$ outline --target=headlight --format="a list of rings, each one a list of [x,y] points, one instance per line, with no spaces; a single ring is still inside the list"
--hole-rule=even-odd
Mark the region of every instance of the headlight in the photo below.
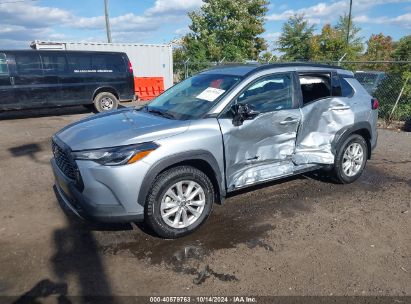
[[[156,143],[144,143],[142,144],[132,145],[109,148],[106,148],[91,150],[76,151],[72,153],[75,159],[80,160],[91,160],[103,165],[114,166],[119,165],[130,164],[135,162],[143,158],[159,147]]]

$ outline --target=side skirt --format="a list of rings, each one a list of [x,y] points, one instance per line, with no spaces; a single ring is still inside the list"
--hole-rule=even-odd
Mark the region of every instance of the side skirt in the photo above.
[[[276,177],[264,180],[238,187],[227,190],[227,193],[235,192],[236,191],[247,188],[266,183],[297,175],[320,169],[324,167],[324,165],[320,165],[316,164],[312,165],[313,164],[307,164],[305,165],[300,165],[296,166],[294,171],[293,172],[293,173],[280,176],[276,176]]]

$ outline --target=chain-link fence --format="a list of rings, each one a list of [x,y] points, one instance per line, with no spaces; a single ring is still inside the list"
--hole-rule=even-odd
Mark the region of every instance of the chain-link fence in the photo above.
[[[354,62],[311,62],[314,63],[324,63],[341,66],[343,68],[353,71],[356,78],[370,94],[378,99],[380,104],[379,116],[387,121],[398,120],[411,120],[411,61],[374,61],[370,62],[360,61]],[[185,62],[178,62],[174,63],[174,82],[176,83],[201,71],[212,67],[224,64],[237,64],[234,62],[193,62],[187,61]],[[272,62],[276,64],[282,62]]]

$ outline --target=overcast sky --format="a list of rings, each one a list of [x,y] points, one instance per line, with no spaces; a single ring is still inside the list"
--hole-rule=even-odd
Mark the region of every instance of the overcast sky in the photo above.
[[[29,41],[38,40],[67,41],[106,41],[103,0],[0,0],[0,49],[29,48]],[[187,15],[187,11],[199,9],[202,4],[202,0],[110,0],[110,12],[113,42],[156,43],[166,43],[188,32],[189,19]],[[362,29],[361,35],[367,38],[372,33],[383,33],[391,36],[396,40],[403,36],[411,33],[411,0],[353,0],[353,18]],[[304,13],[311,23],[316,24],[319,30],[324,23],[335,23],[339,15],[348,11],[349,0],[320,1],[310,0],[299,0],[287,1],[271,0],[266,20],[264,37],[271,42],[277,39],[283,23],[289,16],[295,13]]]

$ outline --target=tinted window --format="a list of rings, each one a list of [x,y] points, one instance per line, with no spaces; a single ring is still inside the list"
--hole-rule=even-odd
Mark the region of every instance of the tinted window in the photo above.
[[[40,74],[42,73],[41,66],[40,57],[38,53],[23,53],[19,54],[19,53],[15,54],[15,57],[17,69],[18,73],[22,75]]]
[[[8,69],[7,65],[6,58],[5,54],[1,53],[0,54],[0,75],[8,75]]]
[[[96,55],[92,55],[92,65],[93,69],[98,71],[101,72],[125,72],[126,70],[125,64],[121,55],[107,54],[101,54]]]
[[[52,74],[59,73],[63,73],[67,71],[67,65],[66,58],[64,54],[42,54],[43,69],[45,73]]]
[[[351,86],[345,78],[341,77],[340,80],[341,88],[342,92],[342,96],[345,97],[350,97],[352,96],[354,92],[352,87]]]
[[[277,74],[276,75],[272,75],[263,78],[254,83],[238,97],[237,102],[241,104],[248,104],[253,109],[260,112],[267,112],[284,109],[292,108],[292,78],[291,74]]]
[[[85,54],[71,54],[67,57],[69,58],[69,63],[74,72],[84,71],[88,71],[93,69],[91,59],[91,55]]]
[[[309,103],[309,102],[331,96],[331,79],[329,74],[305,74],[299,76],[303,98],[303,104]]]

